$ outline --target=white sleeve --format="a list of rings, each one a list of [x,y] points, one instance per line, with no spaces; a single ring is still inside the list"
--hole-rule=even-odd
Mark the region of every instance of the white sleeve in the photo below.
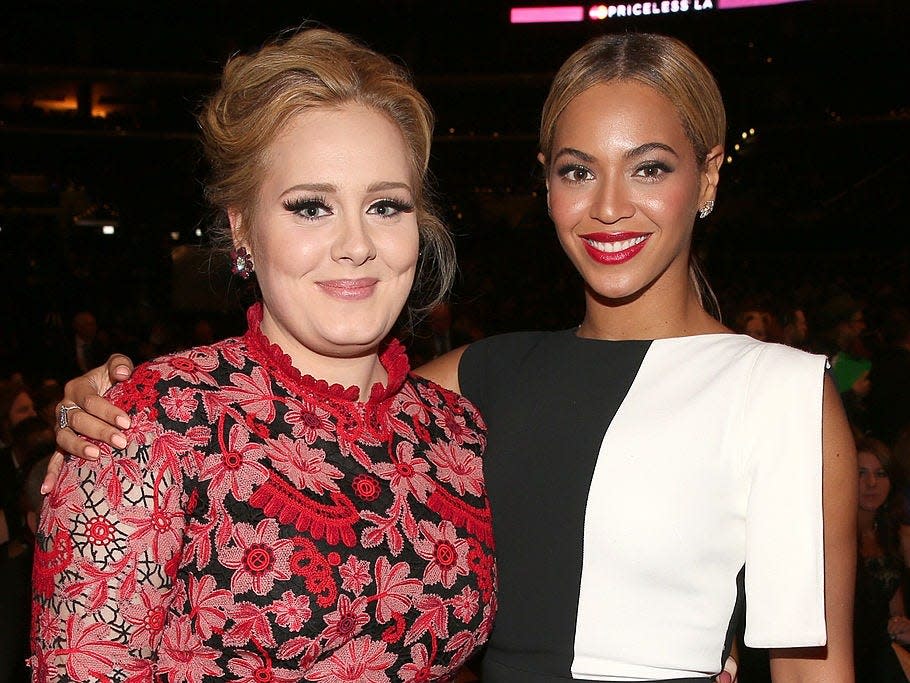
[[[822,414],[825,359],[778,345],[767,345],[760,352],[752,372],[744,415],[744,472],[749,484],[746,518],[745,586],[746,590],[746,645],[759,648],[825,645],[823,512],[822,507]]]

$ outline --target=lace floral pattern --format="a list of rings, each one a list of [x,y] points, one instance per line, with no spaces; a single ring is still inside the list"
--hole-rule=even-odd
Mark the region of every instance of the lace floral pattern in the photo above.
[[[357,401],[357,392],[301,375],[258,329],[261,312],[254,306],[247,335],[159,359],[137,369],[132,380],[113,389],[110,397],[134,417],[125,450],[104,448],[97,463],[69,461],[48,500],[41,521],[36,552],[33,675],[36,681],[170,682],[412,681],[447,680],[487,640],[495,611],[493,541],[480,461],[485,443],[485,427],[475,408],[460,396],[410,374],[403,348],[394,341],[381,355],[389,384],[374,386],[366,403]]]

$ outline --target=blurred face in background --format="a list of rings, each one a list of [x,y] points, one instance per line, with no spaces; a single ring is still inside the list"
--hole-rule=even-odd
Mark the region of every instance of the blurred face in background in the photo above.
[[[767,341],[769,336],[765,316],[761,311],[750,311],[745,314],[745,323],[744,330],[745,334],[762,341]]]
[[[859,509],[869,512],[875,512],[884,504],[888,497],[891,487],[890,478],[878,459],[873,453],[866,451],[861,451],[857,454],[859,478]]]
[[[13,401],[8,416],[10,429],[29,417],[33,417],[37,415],[32,398],[27,391],[21,391]]]

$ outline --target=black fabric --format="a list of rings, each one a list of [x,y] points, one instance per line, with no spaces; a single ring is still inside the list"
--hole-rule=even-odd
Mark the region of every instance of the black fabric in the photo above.
[[[594,679],[582,679],[572,678],[571,674],[561,675],[541,674],[537,672],[543,667],[541,660],[535,658],[532,662],[520,661],[509,664],[493,660],[492,656],[487,656],[484,660],[482,679],[483,683],[494,681],[498,683],[556,683],[570,680],[585,683],[595,683]],[[709,677],[696,677],[698,678],[668,679],[643,681],[640,683],[706,683],[714,680]]]
[[[854,612],[854,651],[857,683],[906,683],[906,678],[891,646],[887,628],[890,615],[890,601],[900,586],[904,569],[898,557],[886,556],[858,560]]]
[[[558,333],[518,333],[487,338],[469,346],[460,362],[459,381],[462,393],[479,407],[489,428],[484,467],[487,490],[491,502],[499,572],[499,610],[483,667],[483,683],[535,680],[527,671],[494,663],[533,662],[532,670],[555,677],[570,677],[581,572],[585,510],[592,475],[604,434],[630,387],[652,342],[648,341],[593,342],[576,337],[573,329]]]

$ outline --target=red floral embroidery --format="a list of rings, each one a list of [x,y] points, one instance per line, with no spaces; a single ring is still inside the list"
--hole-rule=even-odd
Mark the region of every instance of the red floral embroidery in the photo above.
[[[382,641],[374,641],[368,636],[364,636],[348,643],[326,661],[314,665],[304,678],[309,681],[345,681],[363,683],[386,683],[390,680],[385,672],[397,660],[394,654],[387,652],[387,644]]]
[[[322,617],[328,626],[319,637],[325,640],[325,647],[334,648],[359,634],[363,626],[369,622],[370,618],[366,611],[367,601],[361,598],[352,601],[345,595],[340,595],[336,610]]]
[[[353,490],[359,499],[370,502],[376,500],[381,492],[378,484],[374,478],[368,475],[358,475],[353,479],[352,484]]]
[[[339,572],[342,578],[342,588],[355,594],[360,595],[366,586],[373,582],[370,573],[370,566],[368,562],[356,558],[352,554],[345,563],[339,567]]]
[[[276,622],[293,632],[299,632],[312,616],[309,597],[304,595],[297,596],[289,590],[282,594],[281,599],[272,603],[271,612],[276,615]]]
[[[169,675],[167,681],[193,683],[202,683],[204,676],[220,676],[225,672],[216,662],[218,655],[217,651],[202,644],[200,636],[192,631],[189,617],[181,615],[164,635],[162,645],[159,651],[158,670]]]
[[[327,558],[323,557],[314,544],[307,539],[298,537],[294,539],[295,544],[300,547],[294,553],[290,561],[292,572],[296,575],[305,577],[306,586],[309,591],[317,596],[316,602],[321,607],[327,607],[335,603],[338,593],[337,587],[332,575],[330,564]]]
[[[276,518],[283,523],[293,523],[298,531],[309,532],[316,540],[325,539],[330,545],[337,545],[340,541],[352,548],[356,543],[356,536],[353,530],[354,524],[360,519],[357,510],[349,498],[336,491],[330,495],[330,503],[320,503],[305,496],[295,488],[272,474],[268,482],[253,493],[249,500],[250,504],[263,510],[266,514]]]
[[[262,520],[255,528],[245,523],[236,524],[232,537],[235,546],[226,548],[221,551],[221,561],[224,566],[236,570],[231,581],[231,591],[238,594],[251,590],[258,595],[267,595],[277,579],[283,581],[290,578],[290,557],[293,547],[292,541],[288,539],[279,539],[278,525],[272,519]]]
[[[448,680],[489,635],[495,610],[495,578],[489,513],[479,466],[484,437],[481,419],[469,402],[429,382],[409,375],[404,350],[394,341],[381,354],[390,381],[371,387],[368,401],[360,401],[357,387],[337,387],[301,374],[258,330],[258,308],[253,308],[248,335],[146,363],[108,395],[133,418],[126,449],[104,447],[97,463],[67,462],[40,523],[36,550],[33,679],[39,683],[68,679],[118,683],[208,683],[219,679],[246,682]]]

